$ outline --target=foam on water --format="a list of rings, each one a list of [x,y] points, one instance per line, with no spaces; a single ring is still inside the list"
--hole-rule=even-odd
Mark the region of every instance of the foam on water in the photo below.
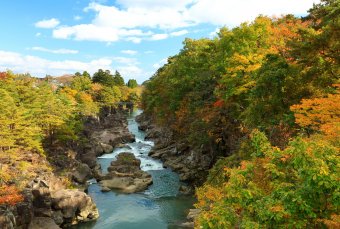
[[[103,173],[107,172],[107,169],[111,162],[111,161],[116,159],[117,155],[123,152],[129,152],[134,154],[136,158],[141,159],[141,169],[145,171],[156,170],[162,170],[163,168],[161,161],[148,157],[148,154],[154,145],[153,141],[144,140],[146,134],[138,129],[138,125],[134,118],[137,115],[141,113],[141,111],[137,111],[137,113],[128,119],[128,128],[131,133],[135,135],[135,142],[131,143],[128,143],[126,147],[118,148],[114,149],[112,153],[102,155],[102,156],[98,157],[100,163],[102,167]]]
[[[135,135],[136,141],[132,143],[128,143],[125,147],[114,149],[112,153],[102,155],[98,160],[102,167],[102,171],[105,173],[112,160],[116,160],[116,156],[120,153],[125,152],[131,152],[141,160],[141,168],[151,174],[153,178],[153,183],[148,189],[143,192],[130,194],[124,194],[115,191],[109,192],[102,192],[100,187],[95,180],[90,180],[89,184],[88,192],[95,201],[100,213],[100,218],[96,221],[77,225],[72,228],[79,229],[158,229],[177,228],[177,222],[182,221],[186,219],[187,210],[193,205],[194,198],[186,196],[178,196],[178,192],[180,184],[179,175],[168,169],[164,169],[162,165],[161,161],[153,159],[147,155],[154,145],[152,141],[145,141],[145,136],[144,132],[138,129],[138,125],[134,119],[141,111],[136,112],[128,120],[128,125],[129,131]]]

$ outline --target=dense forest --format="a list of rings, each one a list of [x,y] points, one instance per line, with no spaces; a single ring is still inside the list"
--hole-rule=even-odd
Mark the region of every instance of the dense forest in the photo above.
[[[100,69],[91,76],[87,71],[68,76],[39,78],[26,74],[16,74],[9,70],[0,74],[0,206],[12,207],[27,198],[23,194],[28,182],[47,171],[57,173],[49,154],[53,149],[62,148],[66,156],[67,147],[84,143],[88,140],[82,133],[86,120],[99,120],[101,110],[114,110],[124,102],[138,104],[160,136],[162,129],[171,132],[171,141],[180,143],[184,148],[200,149],[207,161],[210,170],[198,174],[205,182],[195,188],[196,202],[195,207],[200,211],[195,222],[195,228],[339,228],[340,224],[340,61],[340,0],[322,0],[310,9],[307,16],[301,17],[290,15],[271,17],[260,15],[251,22],[245,22],[233,28],[222,27],[214,38],[185,39],[179,53],[169,58],[166,64],[157,70],[155,74],[140,87],[134,78],[125,82],[120,73]],[[65,171],[58,171],[58,176],[63,178],[66,186],[73,188],[74,183]],[[116,125],[108,118],[109,127],[115,131]],[[127,125],[119,120],[126,130]],[[148,126],[144,126],[147,134]]]
[[[259,16],[250,23],[244,23],[232,29],[221,28],[216,38],[212,39],[184,40],[182,51],[168,59],[168,63],[161,67],[145,85],[142,100],[143,109],[160,125],[171,129],[177,138],[193,147],[197,146],[205,149],[215,163],[210,172],[206,183],[195,191],[199,200],[196,206],[201,212],[195,224],[199,228],[339,228],[340,191],[339,176],[340,86],[339,81],[340,65],[340,5],[338,0],[324,0],[312,8],[306,17],[300,18],[290,15],[274,18]]]
[[[141,92],[141,88],[137,84],[136,80],[130,79],[126,86],[123,78],[117,71],[112,75],[109,70],[104,71],[100,69],[91,77],[85,70],[82,74],[78,72],[71,76],[36,78],[26,74],[15,74],[9,71],[0,73],[0,105],[1,109],[0,124],[0,204],[15,204],[22,199],[20,190],[41,171],[50,171],[54,169],[47,163],[36,164],[32,162],[33,155],[37,154],[43,157],[48,157],[47,152],[49,148],[59,146],[63,147],[73,142],[87,141],[80,134],[83,128],[84,121],[90,116],[97,117],[100,109],[104,107],[117,107],[119,102],[126,101],[136,103]]]

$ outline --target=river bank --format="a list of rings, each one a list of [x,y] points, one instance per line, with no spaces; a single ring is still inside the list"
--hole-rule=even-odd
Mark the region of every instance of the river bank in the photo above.
[[[180,181],[180,176],[165,166],[160,160],[148,156],[155,144],[152,140],[145,140],[146,134],[134,119],[142,112],[138,110],[130,115],[122,111],[102,112],[99,118],[90,118],[85,122],[83,131],[80,135],[87,141],[64,145],[55,145],[46,149],[47,154],[46,158],[29,156],[32,164],[52,164],[53,171],[43,170],[37,171],[35,179],[26,186],[24,193],[24,201],[12,207],[0,209],[0,222],[1,228],[27,228],[38,229],[63,228],[71,226],[75,228],[85,229],[94,228],[149,228],[182,228],[189,210],[195,201],[192,195],[184,195],[180,192],[186,185]],[[107,172],[108,168],[118,155],[124,152],[131,153],[140,161],[138,165],[143,172],[151,175],[153,182],[146,190],[137,193],[125,194],[117,190],[103,192],[103,187],[96,183],[96,179],[100,180]],[[72,183],[63,182],[67,176]],[[67,188],[72,185],[72,189]]]
[[[190,195],[183,195],[178,191],[183,184],[180,180],[178,175],[169,169],[164,169],[161,161],[147,156],[154,145],[153,141],[145,140],[145,132],[139,129],[135,117],[141,113],[141,111],[135,111],[132,115],[128,117],[128,129],[135,137],[136,141],[114,149],[112,153],[101,155],[97,160],[101,167],[103,173],[107,173],[107,169],[116,156],[123,152],[129,152],[134,154],[141,162],[141,169],[152,175],[153,183],[147,190],[138,193],[126,194],[114,190],[109,192],[102,192],[100,186],[94,181],[88,188],[88,193],[96,203],[101,217],[97,221],[84,224],[80,224],[73,227],[79,229],[105,228],[109,229],[116,228],[136,229],[151,228],[159,229],[166,228],[182,228],[181,224],[186,221],[186,217],[189,210],[193,206],[194,198]]]
[[[194,146],[196,147],[191,146],[181,139],[177,139],[169,128],[158,126],[151,117],[143,113],[137,117],[137,121],[141,124],[139,128],[145,132],[145,139],[154,141],[155,145],[149,153],[149,157],[163,161],[165,167],[169,168],[179,174],[180,180],[190,185],[192,187],[183,187],[184,191],[193,193],[193,187],[202,185],[206,178],[209,170],[214,162],[214,157],[211,153],[211,149],[205,149],[203,145]]]
[[[84,122],[83,132],[79,132],[78,140],[64,143],[58,142],[44,145],[44,154],[27,151],[22,151],[15,164],[7,165],[6,157],[0,160],[1,169],[11,166],[14,170],[20,166],[26,165],[29,179],[23,182],[25,186],[21,194],[24,199],[13,206],[9,205],[2,205],[0,208],[0,227],[5,229],[20,228],[45,229],[65,227],[79,223],[95,220],[99,217],[98,210],[92,198],[84,192],[87,188],[87,180],[96,176],[99,166],[96,161],[96,157],[106,152],[111,152],[114,147],[120,144],[134,141],[134,137],[128,130],[127,126],[126,113],[122,110],[107,110],[103,109],[98,118],[88,117]]]

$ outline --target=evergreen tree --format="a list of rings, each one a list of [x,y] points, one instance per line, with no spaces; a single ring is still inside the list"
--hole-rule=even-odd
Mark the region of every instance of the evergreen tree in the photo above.
[[[93,83],[99,83],[105,86],[109,86],[107,87],[113,86],[115,85],[115,81],[109,70],[102,71],[104,70],[100,69],[95,73],[94,74],[92,80]]]
[[[138,86],[138,84],[136,80],[134,79],[129,79],[127,85],[129,88],[134,88]]]
[[[114,85],[119,86],[124,86],[125,84],[124,80],[120,73],[116,70],[114,75],[113,77],[114,81]]]

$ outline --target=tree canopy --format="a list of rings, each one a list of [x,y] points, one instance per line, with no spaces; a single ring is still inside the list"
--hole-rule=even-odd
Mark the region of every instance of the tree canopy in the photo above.
[[[232,29],[221,28],[216,39],[186,39],[180,52],[176,55],[168,58],[168,63],[160,68],[145,85],[145,90],[142,96],[142,104],[145,112],[153,117],[158,124],[171,129],[176,139],[194,148],[200,147],[216,164],[212,167],[205,184],[196,191],[198,201],[196,207],[202,210],[195,223],[196,228],[339,228],[339,151],[340,141],[339,78],[340,54],[339,46],[340,6],[338,0],[322,0],[320,4],[315,4],[306,17],[300,18],[288,15],[277,18],[260,16],[250,23],[244,23]]]

